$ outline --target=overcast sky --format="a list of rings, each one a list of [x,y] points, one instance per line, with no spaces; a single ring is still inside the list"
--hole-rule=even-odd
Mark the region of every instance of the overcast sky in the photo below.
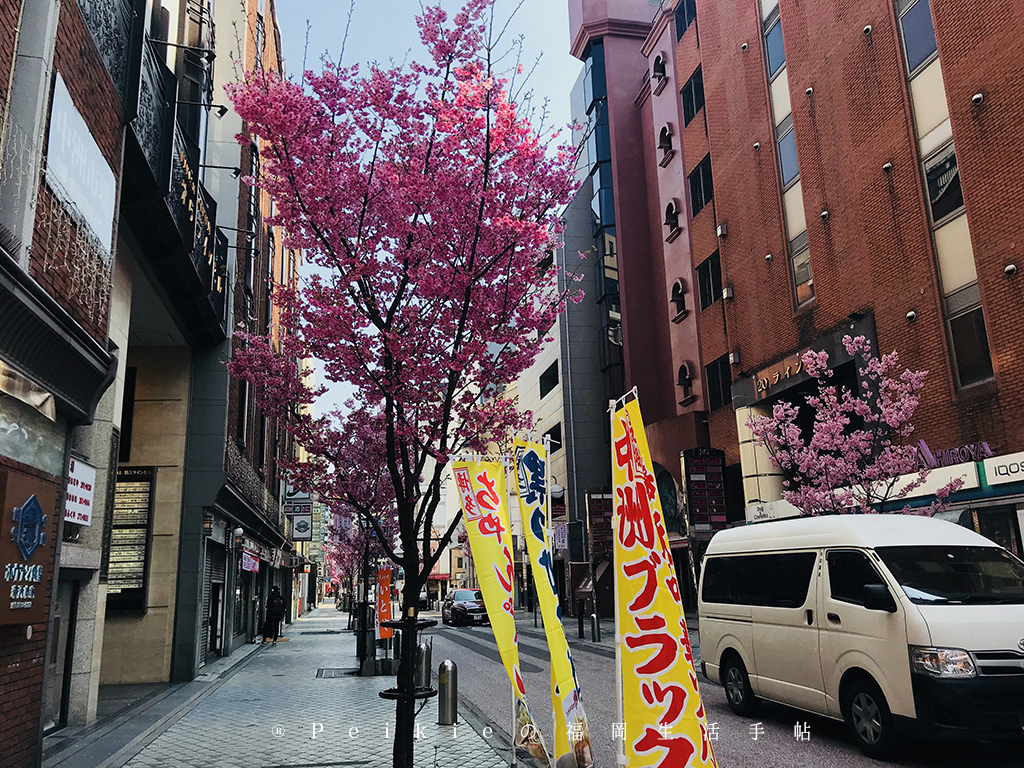
[[[528,70],[537,58],[541,57],[530,83],[537,105],[546,97],[549,101],[552,122],[560,127],[566,126],[570,121],[569,92],[581,69],[581,63],[569,55],[567,0],[524,0],[511,25],[509,37],[525,36],[523,63]],[[413,58],[424,59],[414,19],[420,9],[420,0],[356,0],[344,58],[344,64],[365,63],[373,61],[404,60],[411,50]],[[277,0],[277,13],[283,39],[283,48],[288,71],[297,76],[302,66],[309,20],[309,38],[307,68],[317,69],[321,55],[326,51],[335,62],[340,54],[351,0]],[[518,0],[497,0],[497,18],[505,19],[514,11]],[[462,6],[458,0],[439,0],[451,16]],[[423,0],[430,5],[437,0]]]

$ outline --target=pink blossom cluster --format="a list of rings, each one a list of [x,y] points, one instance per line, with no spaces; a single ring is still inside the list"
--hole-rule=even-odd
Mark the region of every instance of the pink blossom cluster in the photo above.
[[[784,498],[807,515],[852,512],[896,512],[897,504],[923,485],[931,470],[919,468],[917,452],[910,439],[914,429],[912,419],[927,372],[901,368],[897,352],[876,357],[867,338],[845,336],[843,342],[846,352],[858,361],[859,392],[830,384],[829,354],[824,351],[808,351],[802,356],[803,367],[817,383],[817,393],[806,398],[805,408],[813,410],[813,429],[805,436],[798,423],[800,407],[784,400],[775,404],[771,416],[756,416],[748,422],[758,445],[767,447],[774,467],[784,473]],[[937,490],[934,504],[915,508],[904,506],[901,511],[932,515],[944,507],[947,497],[962,486],[963,481],[956,478]]]

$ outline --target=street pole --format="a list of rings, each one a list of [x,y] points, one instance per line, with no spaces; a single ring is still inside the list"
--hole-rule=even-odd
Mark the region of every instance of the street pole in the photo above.
[[[618,602],[619,596],[615,587],[617,582],[613,580],[614,608],[614,630],[615,652],[617,722],[624,723],[624,710],[622,671],[622,657]],[[612,491],[612,503],[613,507],[612,522],[613,539],[612,546],[613,571],[612,578],[616,581],[619,567],[616,538],[618,529],[618,512],[615,502],[614,478],[613,476]],[[612,449],[614,454],[614,426],[617,401],[611,399],[609,403],[610,421],[610,438],[613,444]],[[617,765],[626,766],[625,737],[617,742]]]

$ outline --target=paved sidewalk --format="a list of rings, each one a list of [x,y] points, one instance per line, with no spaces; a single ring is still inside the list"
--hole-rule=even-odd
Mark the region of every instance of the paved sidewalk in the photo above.
[[[249,659],[226,674],[188,685],[205,687],[129,743],[116,745],[106,757],[81,752],[47,762],[46,768],[324,768],[338,766],[391,767],[395,705],[378,697],[379,691],[394,686],[394,677],[363,678],[347,674],[357,666],[354,634],[344,630],[348,618],[328,603],[289,626],[289,642],[256,650]],[[469,768],[505,768],[506,762],[493,749],[502,745],[494,735],[487,739],[464,722],[456,726],[437,726],[437,703],[433,698],[418,716],[415,768],[462,766]]]

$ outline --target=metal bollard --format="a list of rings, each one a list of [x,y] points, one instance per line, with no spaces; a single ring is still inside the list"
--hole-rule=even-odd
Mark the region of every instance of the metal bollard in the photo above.
[[[444,660],[439,667],[438,725],[456,725],[458,717],[458,675],[457,666],[452,660]]]
[[[429,645],[425,643],[420,643],[417,649],[416,656],[415,683],[417,688],[425,689],[430,687],[431,665],[431,649]]]
[[[584,601],[578,599],[577,604],[578,630],[579,639],[585,639],[584,620],[584,614],[585,610],[584,605]]]
[[[601,638],[600,621],[598,615],[595,613],[591,615],[591,630],[593,642],[600,642]]]

